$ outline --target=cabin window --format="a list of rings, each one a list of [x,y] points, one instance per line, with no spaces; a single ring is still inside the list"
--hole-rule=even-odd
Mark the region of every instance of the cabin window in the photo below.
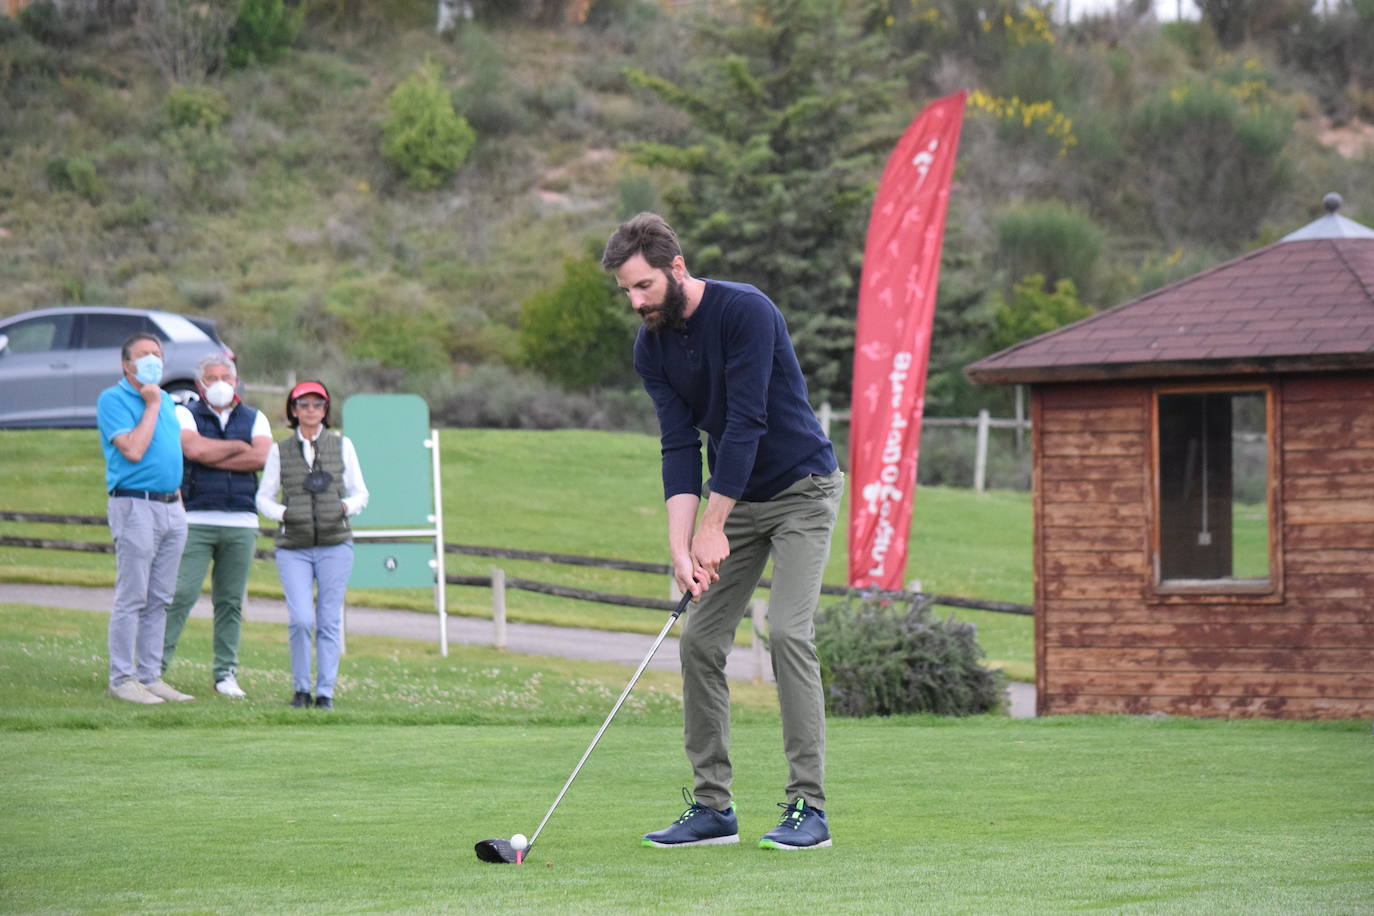
[[[1165,391],[1157,393],[1156,510],[1157,514],[1156,585],[1163,587],[1202,588],[1208,590],[1255,590],[1269,587],[1271,575],[1271,399],[1268,389]]]

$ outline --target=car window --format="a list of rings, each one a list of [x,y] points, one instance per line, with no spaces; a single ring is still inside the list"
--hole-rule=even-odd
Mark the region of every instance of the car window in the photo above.
[[[38,353],[69,348],[73,316],[64,314],[41,317],[15,323],[4,330],[9,339],[7,351],[14,353]]]
[[[121,347],[128,337],[136,333],[151,333],[160,340],[166,340],[167,336],[143,315],[106,314],[86,314],[82,347],[86,349],[111,348]]]

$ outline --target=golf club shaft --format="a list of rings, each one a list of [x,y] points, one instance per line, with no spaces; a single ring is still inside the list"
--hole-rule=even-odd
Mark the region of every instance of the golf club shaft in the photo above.
[[[652,659],[674,623],[683,612],[692,598],[691,592],[686,592],[672,612],[653,644],[622,692],[546,814],[528,841],[525,852],[527,856],[547,823],[625,700]]]

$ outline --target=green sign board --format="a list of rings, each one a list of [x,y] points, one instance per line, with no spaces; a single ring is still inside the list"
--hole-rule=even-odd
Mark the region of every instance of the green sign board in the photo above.
[[[368,507],[351,521],[355,528],[408,528],[433,527],[432,460],[430,449],[424,445],[430,436],[428,405],[422,398],[413,394],[363,394],[350,397],[344,404],[343,419],[345,433],[353,443],[370,497]]]
[[[362,540],[354,540],[354,563],[349,582],[351,588],[365,588],[433,587],[435,581],[435,570],[432,566],[435,556],[434,541],[399,543],[379,543]]]

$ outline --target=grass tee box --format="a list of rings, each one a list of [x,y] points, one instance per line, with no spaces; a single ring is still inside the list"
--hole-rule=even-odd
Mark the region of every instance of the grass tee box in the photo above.
[[[680,811],[679,785],[691,778],[681,751],[680,703],[673,676],[649,671],[583,771],[524,868],[494,869],[475,860],[471,844],[484,837],[530,832],[624,678],[624,667],[519,657],[463,646],[444,660],[408,641],[354,636],[341,683],[349,702],[333,715],[284,707],[286,656],[281,627],[245,626],[245,703],[205,696],[173,708],[130,708],[100,695],[103,619],[94,613],[0,606],[0,825],[0,911],[83,913],[179,912],[336,914],[348,912],[777,913],[782,899],[826,913],[1062,913],[1067,911],[1313,914],[1367,913],[1374,908],[1374,742],[1366,724],[1093,717],[830,720],[827,762],[833,848],[800,855],[761,851],[751,844],[683,850],[642,849],[637,838]],[[742,685],[735,692],[733,750],[740,826],[746,837],[761,835],[778,820],[780,728],[768,689]],[[187,627],[187,658],[208,657],[209,622],[193,618]]]

